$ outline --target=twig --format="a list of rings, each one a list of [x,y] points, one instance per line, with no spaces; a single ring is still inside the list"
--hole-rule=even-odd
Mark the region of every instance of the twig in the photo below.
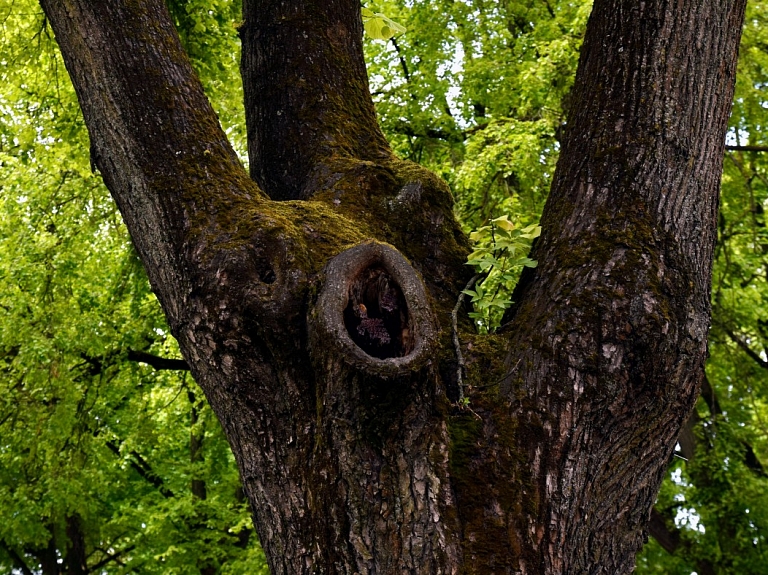
[[[403,55],[399,46],[396,41],[394,36],[389,39],[395,49],[405,76],[406,82],[410,83],[411,79],[407,63]]]
[[[468,405],[470,404],[462,405],[462,409],[465,409],[472,413],[478,420],[483,421],[481,416]]]
[[[0,547],[2,547],[11,558],[15,565],[20,570],[23,575],[33,575],[33,571],[27,566],[25,562],[19,554],[13,549],[4,542],[6,541],[0,541]]]
[[[731,330],[724,326],[724,331],[731,339],[739,347],[762,368],[768,369],[768,361],[765,360],[748,345],[749,344]]]
[[[768,152],[768,146],[750,145],[726,145],[725,148],[728,151],[737,151],[760,152]]]
[[[522,360],[520,358],[514,367],[509,371],[505,375],[499,379],[491,383],[479,386],[475,386],[474,389],[478,390],[491,388],[499,384],[508,378],[510,378],[515,371],[516,371]]]
[[[459,396],[458,404],[464,405],[464,401],[463,378],[465,370],[465,365],[458,333],[458,312],[464,300],[465,295],[465,291],[470,289],[479,278],[481,274],[475,274],[469,281],[460,293],[456,304],[452,312],[452,339],[454,346],[458,363],[457,372],[457,381]]]
[[[727,157],[734,163],[741,173],[744,178],[748,180],[752,179],[747,177],[746,170],[742,163],[735,158],[733,154],[728,154]],[[762,183],[768,186],[768,180],[760,172],[755,171],[751,175],[758,178]]]
[[[101,548],[98,548],[98,551],[105,555],[106,557],[91,567],[89,571],[93,572],[97,571],[102,567],[112,561],[124,566],[125,564],[120,560],[120,556],[133,550],[137,546],[133,545],[129,545],[129,546],[115,553],[110,554],[110,553]]]

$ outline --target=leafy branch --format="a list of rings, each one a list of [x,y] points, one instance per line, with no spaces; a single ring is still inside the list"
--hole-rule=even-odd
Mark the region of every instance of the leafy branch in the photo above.
[[[466,289],[462,292],[471,297],[474,311],[468,314],[474,320],[480,333],[491,333],[497,329],[504,312],[512,303],[510,296],[523,267],[536,267],[537,262],[527,257],[533,240],[541,234],[541,227],[535,224],[519,229],[505,215],[491,220],[490,225],[482,227],[470,234],[470,239],[475,243],[474,251],[469,255],[467,264],[473,266],[482,279],[476,282],[473,289]]]

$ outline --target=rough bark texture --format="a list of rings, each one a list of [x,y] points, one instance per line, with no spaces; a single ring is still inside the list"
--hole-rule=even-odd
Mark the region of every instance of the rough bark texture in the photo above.
[[[362,49],[362,24],[357,3],[346,0],[327,0],[323,2],[306,2],[302,0],[255,0],[243,2],[244,22],[240,29],[243,46],[241,70],[244,84],[251,175],[273,199],[305,199],[317,191],[317,178],[326,176],[324,163],[333,156],[376,161],[390,157],[389,147],[378,126],[368,87],[368,82]]]
[[[694,404],[704,359],[718,185],[744,0],[597,0],[590,22],[573,97],[574,110],[535,254],[541,265],[522,280],[505,334],[482,338],[471,334],[465,317],[460,324],[472,412],[453,407],[447,398],[456,380],[457,363],[451,342],[450,313],[467,278],[466,240],[453,219],[450,192],[436,176],[392,156],[375,122],[362,63],[358,1],[244,1],[243,68],[253,182],[238,163],[199,85],[160,0],[42,0],[80,99],[92,141],[93,158],[121,210],[183,354],[228,435],[273,573],[622,573],[631,571],[676,434]]]
[[[529,442],[536,529],[526,533],[533,567],[548,572],[626,572],[632,568],[633,556],[643,543],[642,531],[679,431],[693,406],[703,374],[709,318],[710,278],[725,130],[730,107],[744,1],[695,1],[597,2],[585,38],[573,96],[574,106],[553,188],[542,219],[544,232],[533,253],[540,267],[519,286],[508,364],[520,366],[503,385]]]

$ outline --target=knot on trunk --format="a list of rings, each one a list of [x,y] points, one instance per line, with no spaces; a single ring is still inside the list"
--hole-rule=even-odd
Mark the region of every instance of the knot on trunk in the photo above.
[[[335,354],[345,362],[373,375],[393,377],[418,369],[424,365],[436,340],[437,329],[422,281],[407,260],[391,246],[375,242],[368,242],[346,250],[329,261],[324,271],[324,281],[310,321],[310,333],[315,355]]]

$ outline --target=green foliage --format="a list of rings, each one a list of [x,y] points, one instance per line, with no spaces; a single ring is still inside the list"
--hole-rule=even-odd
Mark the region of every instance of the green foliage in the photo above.
[[[86,566],[97,572],[188,573],[209,569],[219,573],[267,573],[264,557],[253,532],[231,452],[211,409],[195,395],[193,382],[185,373],[158,370],[126,360],[130,349],[172,358],[179,353],[118,213],[99,176],[91,172],[87,133],[58,51],[38,4],[31,0],[0,1],[0,60],[0,342],[0,525],[0,572],[43,571],[50,562],[69,573],[75,540],[84,542]],[[237,73],[236,2],[177,2],[171,6],[199,73],[233,139],[245,146],[237,110],[241,101]]]
[[[389,0],[377,2],[380,10],[408,27],[408,33],[386,42],[369,42],[366,46],[372,90],[383,129],[398,153],[435,171],[448,181],[456,197],[458,214],[467,232],[487,224],[491,219],[505,215],[526,225],[536,223],[548,191],[559,147],[557,136],[563,124],[580,44],[592,2],[518,1],[501,2],[434,0],[419,2]]]
[[[480,333],[491,333],[499,326],[503,313],[512,303],[510,296],[523,267],[535,267],[537,262],[527,257],[531,241],[540,235],[542,229],[535,224],[519,230],[505,215],[492,220],[490,225],[481,227],[469,236],[474,243],[474,250],[468,258],[468,262],[482,278],[474,284],[474,289],[466,289],[462,292],[470,296],[474,309],[469,315],[475,322]]]
[[[394,36],[405,32],[406,28],[390,19],[384,14],[380,13],[376,13],[366,8],[362,8],[362,17],[365,31],[373,40],[387,40]]]

